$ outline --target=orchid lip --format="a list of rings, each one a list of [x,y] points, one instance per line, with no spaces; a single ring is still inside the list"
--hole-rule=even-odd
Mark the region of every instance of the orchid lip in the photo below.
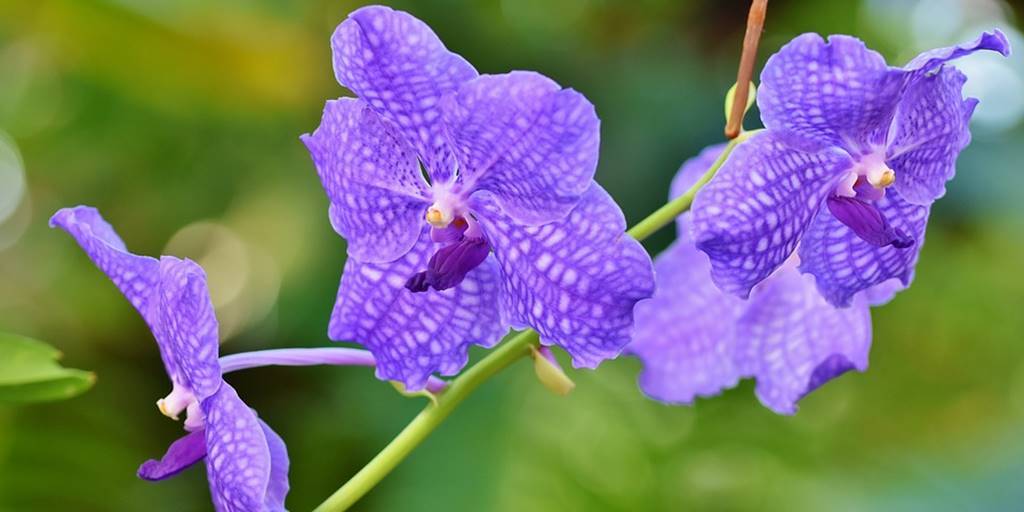
[[[879,210],[869,202],[856,198],[841,196],[832,196],[827,199],[827,206],[830,212],[841,222],[852,230],[859,238],[875,246],[880,247],[891,245],[896,248],[902,249],[914,246],[914,239],[899,228],[892,226]]]
[[[406,288],[413,292],[424,292],[431,288],[441,291],[457,286],[461,283],[468,273],[483,263],[490,251],[488,244],[482,237],[463,236],[458,240],[440,249],[431,257],[426,270],[415,274],[406,282]]]

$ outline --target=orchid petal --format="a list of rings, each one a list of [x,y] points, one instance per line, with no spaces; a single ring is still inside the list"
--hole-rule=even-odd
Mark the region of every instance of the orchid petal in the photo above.
[[[954,177],[956,160],[960,152],[970,142],[969,121],[977,103],[975,99],[963,100],[961,90],[967,78],[955,68],[947,67],[933,75],[923,77],[909,87],[897,112],[887,151],[887,163],[895,171],[896,179],[895,187],[908,202],[925,205],[945,195],[945,183]]]
[[[493,346],[508,332],[508,324],[500,307],[498,271],[492,257],[470,272],[458,286],[444,291],[429,290],[416,294],[405,288],[408,279],[427,267],[429,258],[441,246],[430,240],[430,228],[424,224],[418,243],[404,256],[392,262],[382,264],[364,263],[350,258],[346,263],[329,328],[329,338],[338,341],[352,341],[363,345],[372,352],[377,362],[376,374],[379,379],[401,381],[409,392],[424,389],[431,374],[454,375],[466,364],[469,345]]]
[[[696,196],[693,208],[693,229],[698,248],[708,254],[711,260],[714,280],[724,291],[746,297],[752,287],[776,270],[792,253],[840,175],[852,164],[846,155],[826,148],[793,145],[789,139],[772,131],[766,131],[755,135],[735,149],[711,181]]]
[[[268,446],[271,464],[267,490],[264,502],[267,512],[285,512],[285,500],[290,488],[288,476],[290,462],[286,446],[280,436],[275,432],[262,420],[258,420]]]
[[[637,302],[652,295],[654,288],[653,270],[650,258],[639,243],[624,233],[625,223],[622,213],[608,194],[598,185],[594,183],[576,207],[563,220],[540,226],[522,226],[502,210],[497,200],[489,194],[477,195],[472,206],[501,269],[503,297],[514,327],[530,326],[538,332],[542,343],[560,346],[571,355],[574,367],[594,368],[604,360],[616,357],[629,341],[633,325],[633,309]]]
[[[501,75],[485,75],[462,85],[456,93],[442,101],[442,111],[452,146],[457,155],[461,185],[472,190],[486,190],[494,194],[507,215],[524,224],[541,224],[561,219],[573,208],[591,184],[597,165],[599,149],[599,122],[592,104],[579,92],[562,88],[552,80],[537,73],[519,71]]]
[[[349,98],[327,101],[320,126],[313,133],[301,136],[313,159],[324,188],[331,202],[329,213],[332,226],[348,243],[348,254],[352,257],[371,262],[393,261],[409,250],[416,241],[428,204],[429,190],[419,170],[412,149],[381,118],[362,101]]]
[[[350,89],[366,102],[401,134],[407,145],[415,148],[435,183],[451,179],[454,168],[453,158],[444,140],[440,121],[439,100],[446,94],[452,92],[461,84],[477,76],[476,70],[460,56],[447,50],[429,26],[407,13],[380,6],[368,6],[355,11],[337,28],[332,38],[333,58],[336,78],[341,85]]]
[[[871,338],[870,312],[867,304],[860,299],[850,308],[836,308],[826,302],[815,289],[813,277],[799,274],[795,269],[786,267],[756,289],[746,310],[737,325],[736,361],[743,372],[755,376],[757,380],[756,395],[765,406],[781,414],[796,413],[796,402],[826,382],[852,369],[866,371]]]
[[[201,402],[206,422],[205,435],[208,452],[206,460],[207,474],[214,504],[218,512],[247,512],[264,510],[264,504],[271,472],[271,455],[265,435],[257,416],[239,397],[230,385],[223,383],[218,392]]]
[[[710,278],[711,265],[707,257],[691,243],[679,240],[659,255],[654,262],[657,279],[657,290],[653,298],[640,302],[636,308],[636,328],[632,340],[625,352],[637,356],[644,364],[638,382],[642,391],[652,398],[667,403],[690,404],[698,397],[708,397],[735,386],[741,376],[733,360],[735,341],[735,323],[745,307],[745,302],[718,289]]]
[[[906,80],[905,72],[887,66],[882,56],[866,47],[863,42],[850,36],[832,35],[826,43],[818,34],[809,33],[798,36],[768,59],[762,72],[757,101],[764,124],[770,130],[790,132],[817,142],[843,148],[852,155],[868,153],[872,147],[882,143]]]
[[[902,232],[915,242],[912,247],[900,248],[890,245],[879,247],[863,240],[826,209],[816,218],[805,234],[799,250],[801,263],[800,270],[815,275],[819,292],[833,305],[844,307],[850,304],[855,294],[896,277],[905,286],[909,285],[920,250],[923,245],[929,207],[912,204],[903,199],[896,190],[888,189],[884,198],[874,203],[880,214],[885,217],[894,229]]]
[[[971,42],[953,46],[928,50],[920,54],[902,68],[907,71],[912,72],[915,79],[920,78],[951,60],[966,56],[981,50],[988,50],[997,52],[1006,57],[1010,54],[1010,47],[1008,39],[1002,31],[997,29],[990,32],[984,32],[977,38]]]
[[[161,345],[169,345],[185,383],[200,402],[217,391],[222,382],[218,356],[219,345],[218,324],[208,290],[205,273],[201,267],[194,262],[164,255],[160,261],[161,286],[158,307],[159,323],[155,334]]]

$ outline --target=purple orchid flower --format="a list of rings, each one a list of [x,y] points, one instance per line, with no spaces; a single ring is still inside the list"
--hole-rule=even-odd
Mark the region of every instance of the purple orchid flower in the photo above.
[[[157,259],[130,253],[113,229],[94,208],[80,206],[59,210],[49,223],[70,233],[99,268],[106,273],[143,317],[154,335],[173,388],[170,394],[156,403],[162,413],[176,419],[184,410],[186,435],[174,442],[160,460],[150,460],[139,466],[138,475],[145,480],[163,480],[204,459],[214,505],[218,511],[283,511],[288,488],[288,454],[282,439],[254,413],[223,379],[218,357],[218,325],[207,288],[205,272],[195,262],[168,256]]]
[[[693,218],[697,247],[710,256],[714,281],[724,290],[746,297],[754,286],[777,270],[795,250],[799,252],[800,271],[814,275],[819,291],[834,305],[847,306],[858,292],[893,279],[908,287],[921,248],[931,203],[945,193],[945,182],[954,177],[956,156],[970,141],[968,122],[978,100],[961,98],[965,75],[943,63],[979,50],[992,50],[1008,55],[1009,45],[1002,32],[993,31],[968,44],[924,52],[902,68],[889,67],[879,54],[866,48],[862,42],[849,36],[831,36],[827,42],[814,33],[796,37],[768,60],[763,71],[757,100],[766,129],[738,147],[695,201]]]
[[[869,302],[888,300],[883,289],[855,295],[849,308],[837,308],[827,303],[816,290],[813,278],[796,271],[797,255],[793,255],[771,275],[754,287],[747,301],[722,291],[710,279],[712,264],[707,255],[696,249],[691,232],[691,213],[679,217],[677,241],[654,260],[658,287],[654,297],[637,305],[635,338],[625,351],[640,358],[645,366],[638,383],[646,395],[662,402],[690,405],[696,398],[714,395],[737,384],[740,378],[755,378],[757,398],[767,407],[780,414],[795,414],[799,400],[825,383],[852,369],[866,371],[871,339]],[[678,197],[694,184],[722,152],[725,145],[709,147],[685,163],[673,181],[671,197]]]
[[[330,202],[329,216],[334,229],[348,241],[348,256],[329,330],[331,340],[353,340],[369,348],[376,357],[378,378],[401,381],[410,391],[422,388],[431,373],[455,374],[466,364],[469,345],[494,346],[511,326],[536,328],[544,345],[558,344],[572,355],[574,366],[590,368],[619,353],[629,340],[634,303],[654,292],[651,261],[640,245],[624,234],[625,220],[615,202],[593,180],[599,150],[599,121],[592,106],[582,95],[532,71],[482,76],[461,57],[448,51],[427,25],[407,13],[376,6],[356,10],[336,30],[332,39],[335,75],[340,83],[360,96],[328,101],[318,130],[301,138],[309,149]]]

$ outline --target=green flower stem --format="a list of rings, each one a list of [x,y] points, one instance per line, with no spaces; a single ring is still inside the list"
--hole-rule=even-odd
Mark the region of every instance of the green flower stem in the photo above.
[[[347,510],[379,482],[404,459],[431,433],[444,421],[455,408],[481,384],[492,376],[531,352],[531,347],[539,346],[539,337],[535,331],[527,330],[514,336],[454,380],[448,388],[437,396],[436,403],[430,403],[379,453],[346,483],[316,508],[314,512],[330,512]]]
[[[734,149],[738,145],[760,130],[745,131],[735,138],[729,141],[722,153],[700,179],[679,197],[671,200],[627,231],[628,234],[641,241],[648,237],[663,227],[671,223],[681,214],[689,210],[696,194],[703,186],[709,182]]]
[[[467,398],[477,387],[494,375],[530,353],[532,349],[539,346],[539,336],[534,330],[526,330],[515,335],[452,381],[449,387],[437,396],[436,403],[430,403],[379,453],[347,482],[316,508],[314,512],[338,512],[347,510],[375,486],[401,462],[441,424],[463,400]],[[673,222],[677,216],[689,209],[698,190],[711,179],[733,149],[751,135],[753,131],[744,133],[729,142],[722,154],[701,178],[686,193],[663,206],[632,228],[627,233],[638,240],[643,240],[661,228]]]

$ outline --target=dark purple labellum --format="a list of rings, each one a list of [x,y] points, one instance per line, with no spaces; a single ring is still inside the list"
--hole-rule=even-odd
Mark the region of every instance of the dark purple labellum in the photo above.
[[[446,246],[437,251],[430,259],[427,270],[413,275],[406,283],[406,288],[414,292],[423,292],[430,288],[440,291],[455,287],[460,284],[467,274],[482,263],[489,253],[490,249],[485,240],[480,237],[465,237],[458,241]]]
[[[429,289],[430,286],[427,280],[427,271],[423,271],[413,275],[404,286],[412,292],[423,292]]]
[[[190,433],[172,443],[163,457],[159,460],[148,460],[140,466],[137,475],[144,480],[155,481],[163,480],[181,472],[205,457],[207,452],[207,447],[205,439],[205,431],[201,429]]]
[[[854,198],[838,196],[830,196],[827,200],[828,208],[833,215],[845,225],[851,228],[860,238],[873,245],[880,247],[891,245],[900,249],[910,247],[915,241],[900,229],[892,227],[877,209],[870,203]]]

